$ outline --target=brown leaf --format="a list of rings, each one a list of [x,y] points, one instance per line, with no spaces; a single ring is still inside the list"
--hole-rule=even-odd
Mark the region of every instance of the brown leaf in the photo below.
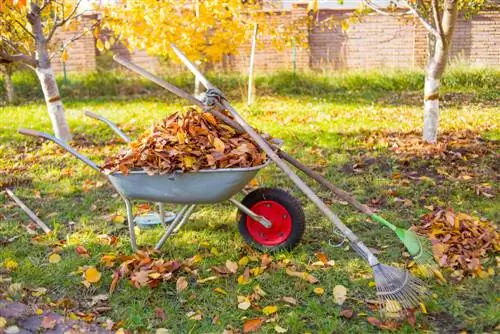
[[[355,312],[351,309],[343,309],[340,313],[341,316],[347,319],[351,319],[353,317],[354,313]]]
[[[265,319],[263,318],[255,318],[257,319],[253,319],[247,320],[245,321],[243,327],[243,333],[250,333],[259,330],[263,323]]]
[[[376,327],[381,328],[382,326],[382,322],[378,319],[374,317],[368,317],[366,318],[367,322],[368,322],[372,325]]]
[[[88,251],[84,246],[80,245],[76,247],[75,250],[78,254],[84,257],[88,257],[90,256]]]
[[[159,318],[164,321],[167,320],[167,317],[164,310],[162,308],[156,307],[155,310],[155,315]]]
[[[42,320],[41,324],[40,326],[45,329],[54,329],[57,324],[57,319],[53,317],[49,316],[45,316]]]
[[[188,285],[188,281],[187,281],[186,277],[182,276],[177,279],[176,286],[177,293],[179,293],[187,289]]]

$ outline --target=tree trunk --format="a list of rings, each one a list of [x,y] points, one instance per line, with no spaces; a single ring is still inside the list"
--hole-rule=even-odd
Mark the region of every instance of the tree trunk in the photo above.
[[[51,66],[44,68],[37,67],[35,70],[40,81],[49,114],[52,124],[54,133],[57,138],[68,142],[72,137],[64,112],[64,107],[61,99],[56,81]]]
[[[33,33],[35,37],[36,53],[37,66],[34,68],[39,79],[44,95],[48,111],[52,124],[55,136],[59,139],[66,141],[72,140],[72,136],[64,113],[64,107],[60,96],[59,91],[51,65],[48,50],[47,41],[45,37],[41,21],[41,12],[40,8],[35,2],[31,2],[31,11],[28,15],[28,20],[31,24]]]
[[[14,86],[13,84],[11,75],[12,75],[11,71],[7,68],[6,67],[5,71],[2,71],[4,79],[4,84],[5,86],[7,103],[10,104],[14,103],[15,97]]]
[[[444,2],[444,10],[441,22],[442,31],[440,32],[441,38],[435,40],[434,49],[427,68],[426,73],[424,89],[424,116],[423,139],[430,143],[436,143],[439,123],[439,98],[440,80],[445,70],[448,59],[448,55],[455,25],[458,13],[458,0],[449,0]]]

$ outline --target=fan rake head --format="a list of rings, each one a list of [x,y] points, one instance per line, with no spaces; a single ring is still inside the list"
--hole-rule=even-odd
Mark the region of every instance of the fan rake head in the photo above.
[[[404,309],[410,309],[420,304],[422,296],[428,293],[426,289],[423,281],[413,276],[408,272],[389,266],[380,263],[372,267],[373,269],[377,293],[381,307],[389,312],[395,312],[389,308]]]

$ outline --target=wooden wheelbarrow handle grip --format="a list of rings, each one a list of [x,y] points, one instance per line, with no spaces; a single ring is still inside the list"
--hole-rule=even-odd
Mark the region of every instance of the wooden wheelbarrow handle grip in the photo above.
[[[20,128],[18,131],[18,133],[25,135],[36,137],[45,137],[44,133],[34,130],[30,129]]]

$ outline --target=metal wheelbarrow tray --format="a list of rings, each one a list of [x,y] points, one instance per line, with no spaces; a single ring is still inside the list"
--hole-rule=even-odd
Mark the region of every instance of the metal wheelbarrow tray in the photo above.
[[[229,199],[234,195],[242,190],[246,184],[255,177],[259,170],[268,165],[269,161],[264,164],[259,166],[244,168],[212,169],[208,169],[185,173],[174,173],[166,175],[149,175],[144,171],[130,171],[128,175],[120,173],[113,173],[107,176],[118,192],[130,199],[135,199],[146,200],[154,202],[159,202],[179,204],[207,204],[221,202]]]

